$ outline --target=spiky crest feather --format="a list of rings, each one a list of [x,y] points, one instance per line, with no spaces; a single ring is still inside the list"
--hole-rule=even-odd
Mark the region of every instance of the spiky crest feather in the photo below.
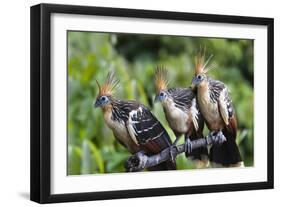
[[[206,47],[202,48],[200,46],[200,50],[198,54],[196,55],[195,60],[195,75],[203,74],[207,74],[209,70],[217,66],[215,65],[217,64],[213,64],[209,65],[208,64],[213,56],[214,55],[210,55],[208,59],[207,60],[206,62],[205,59]]]
[[[169,83],[167,79],[167,71],[165,67],[161,66],[157,66],[155,70],[154,79],[156,91],[157,93],[161,91],[162,90],[167,89],[167,87]]]
[[[112,95],[114,93],[114,89],[118,86],[119,82],[119,80],[115,79],[115,77],[114,72],[110,71],[109,71],[107,75],[107,77],[105,83],[101,85],[99,83],[96,79],[96,83],[97,83],[99,89],[99,93],[98,96],[107,95]]]

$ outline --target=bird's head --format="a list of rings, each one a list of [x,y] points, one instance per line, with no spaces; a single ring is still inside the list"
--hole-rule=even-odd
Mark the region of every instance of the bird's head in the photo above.
[[[156,96],[154,102],[161,102],[165,101],[168,97],[167,88],[168,84],[167,75],[167,70],[163,67],[156,67],[154,77],[154,81],[156,92]]]
[[[164,90],[162,91],[161,91],[157,94],[156,95],[154,100],[155,104],[157,102],[165,102],[163,101],[167,100],[168,96],[167,92]]]
[[[106,95],[102,95],[102,96],[97,97],[94,105],[96,107],[104,107],[109,104],[110,104],[110,97]]]
[[[111,104],[112,96],[117,85],[118,85],[119,81],[115,79],[114,74],[113,72],[109,72],[107,76],[106,80],[104,84],[100,85],[98,81],[96,81],[97,85],[99,89],[99,92],[95,101],[94,106],[96,107],[100,107],[104,108],[110,105]]]
[[[207,72],[211,69],[215,67],[215,64],[208,65],[208,64],[213,56],[214,55],[210,55],[210,56],[205,62],[205,49],[204,49],[199,52],[199,53],[195,58],[195,74],[192,80],[192,83],[191,88],[193,88],[193,89],[199,86],[204,83],[207,79]]]
[[[197,87],[205,81],[207,77],[206,74],[202,74],[204,73],[196,75],[195,75],[192,80],[192,84],[191,87],[193,88]]]

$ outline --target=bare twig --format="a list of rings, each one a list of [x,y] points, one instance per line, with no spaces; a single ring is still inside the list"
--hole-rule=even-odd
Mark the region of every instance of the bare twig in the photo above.
[[[204,138],[200,138],[192,141],[189,139],[186,140],[185,144],[180,145],[172,147],[169,147],[163,150],[158,154],[150,156],[148,156],[142,151],[139,152],[129,157],[125,164],[125,167],[128,172],[132,172],[141,171],[147,168],[155,166],[170,159],[171,159],[171,155],[175,158],[177,157],[176,156],[184,152],[190,153],[195,149],[202,147],[207,147],[208,145],[215,144],[216,144],[220,145],[227,140],[221,131],[217,132],[212,132],[209,134]]]

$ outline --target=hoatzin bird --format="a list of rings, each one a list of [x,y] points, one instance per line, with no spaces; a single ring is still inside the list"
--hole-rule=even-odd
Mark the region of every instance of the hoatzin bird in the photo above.
[[[194,140],[198,138],[202,138],[203,136],[204,121],[198,107],[195,94],[191,88],[168,88],[167,71],[165,68],[157,67],[155,71],[155,77],[154,77],[156,92],[155,102],[161,102],[162,104],[166,119],[168,122],[176,137],[176,139],[173,145],[174,147],[183,133],[186,141],[189,137],[190,140]],[[208,149],[204,147],[193,150],[190,154],[186,151],[186,156],[193,160],[196,167],[199,168],[205,167],[208,163]]]
[[[114,77],[113,73],[109,71],[105,84],[101,85],[97,82],[99,89],[99,93],[96,99],[95,107],[101,107],[105,122],[112,131],[116,139],[120,143],[133,154],[140,152],[151,155],[160,153],[162,150],[171,146],[171,141],[168,134],[162,125],[147,107],[135,101],[120,100],[114,97],[113,94],[114,88],[118,85],[118,81]],[[149,170],[172,170],[176,169],[176,165],[171,159],[158,165],[148,169]]]
[[[214,65],[208,66],[208,63],[212,57],[211,55],[207,61],[205,61],[205,51],[201,52],[195,57],[195,75],[192,81],[192,88],[197,89],[197,101],[201,112],[204,118],[206,124],[210,131],[220,131],[220,129],[227,140],[221,145],[212,145],[209,157],[211,162],[215,164],[219,164],[221,166],[241,166],[242,162],[241,156],[237,145],[235,141],[237,132],[237,122],[233,105],[228,89],[225,84],[220,81],[210,78],[207,73]]]

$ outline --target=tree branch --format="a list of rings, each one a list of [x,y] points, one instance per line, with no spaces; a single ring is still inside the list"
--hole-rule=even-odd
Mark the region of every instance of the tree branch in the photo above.
[[[207,147],[208,145],[215,144],[221,145],[221,144],[227,140],[221,131],[217,131],[219,132],[212,132],[209,134],[204,138],[200,138],[196,140],[191,141],[190,139],[187,139],[185,143],[180,145],[169,147],[163,150],[158,154],[150,156],[148,156],[142,151],[139,152],[129,157],[125,164],[126,171],[128,172],[132,172],[141,171],[147,168],[155,166],[161,163],[171,159],[171,155],[175,158],[177,157],[176,156],[184,152],[186,152],[189,154],[195,149],[202,147]]]

